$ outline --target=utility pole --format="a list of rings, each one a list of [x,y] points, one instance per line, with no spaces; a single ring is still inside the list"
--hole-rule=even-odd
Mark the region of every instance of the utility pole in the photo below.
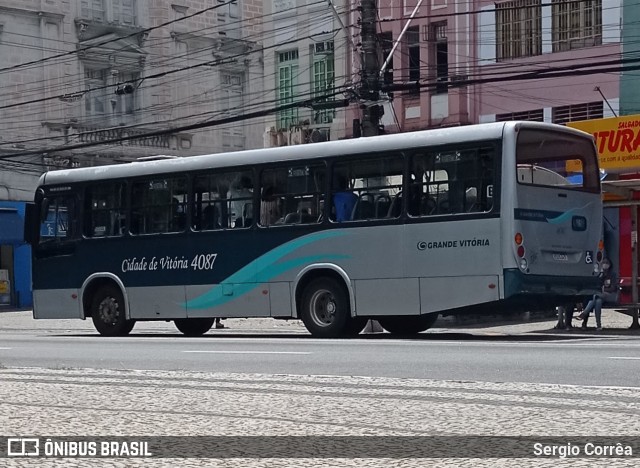
[[[362,114],[362,136],[374,136],[379,134],[380,118],[382,114],[382,107],[378,104],[380,93],[379,68],[377,35],[376,33],[377,17],[376,0],[361,0],[362,17],[361,22],[362,62],[360,95]]]

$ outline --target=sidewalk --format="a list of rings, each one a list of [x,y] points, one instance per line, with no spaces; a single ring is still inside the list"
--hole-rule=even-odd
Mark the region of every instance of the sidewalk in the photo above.
[[[607,336],[611,337],[620,336],[631,337],[636,336],[640,339],[640,330],[633,330],[629,328],[632,322],[632,318],[613,309],[602,309],[602,319],[603,330],[597,332],[594,314],[589,317],[587,329],[581,329],[582,321],[574,318],[573,322],[573,328],[569,330],[562,328],[556,330],[557,317],[540,318],[536,319],[515,321],[505,321],[498,323],[481,323],[448,327],[449,331],[487,334],[496,335],[548,335],[568,337],[591,336]],[[443,324],[440,320],[436,325]],[[575,313],[575,318],[579,314]]]
[[[518,316],[517,320],[496,322],[483,322],[456,324],[451,320],[441,319],[426,333],[435,334],[446,334],[450,333],[493,336],[544,335],[575,337],[582,336],[640,336],[640,330],[630,330],[631,317],[617,312],[613,309],[603,309],[602,320],[604,330],[596,332],[594,316],[590,316],[588,330],[580,329],[582,321],[574,320],[572,330],[554,329],[558,319],[554,317],[526,320]],[[0,310],[0,332],[9,333],[68,334],[97,334],[91,320],[34,320],[30,310]],[[309,334],[300,320],[281,320],[269,318],[256,318],[244,319],[230,318],[223,321],[225,329],[212,329],[208,334],[216,334],[305,335]],[[161,322],[137,322],[132,334],[180,334],[172,322],[159,321]]]

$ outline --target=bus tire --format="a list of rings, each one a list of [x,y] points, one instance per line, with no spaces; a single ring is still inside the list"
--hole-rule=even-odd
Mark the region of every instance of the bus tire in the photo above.
[[[378,319],[381,326],[391,334],[402,335],[413,335],[424,331],[430,328],[436,321],[438,317],[437,313],[423,315],[411,316],[382,317]]]
[[[301,309],[301,318],[306,328],[314,337],[329,338],[341,337],[347,331],[347,327],[350,316],[348,295],[345,287],[333,278],[322,277],[313,280],[306,286],[302,294]]]
[[[209,331],[212,327],[216,318],[188,318],[186,319],[175,319],[174,323],[177,329],[186,336],[199,336],[203,335]]]
[[[127,320],[126,318],[123,295],[119,288],[112,285],[106,285],[99,288],[93,296],[91,308],[92,321],[97,331],[104,336],[124,336],[130,333],[135,324],[135,320]]]

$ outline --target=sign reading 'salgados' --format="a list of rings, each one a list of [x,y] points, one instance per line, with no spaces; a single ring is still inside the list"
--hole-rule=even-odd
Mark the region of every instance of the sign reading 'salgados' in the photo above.
[[[611,172],[632,169],[640,169],[640,115],[579,121],[567,123],[567,126],[590,133],[594,136],[599,155],[600,167]]]

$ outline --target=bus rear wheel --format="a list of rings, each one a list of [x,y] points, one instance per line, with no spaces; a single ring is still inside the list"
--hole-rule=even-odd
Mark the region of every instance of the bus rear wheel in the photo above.
[[[346,332],[350,314],[349,309],[349,302],[346,290],[339,282],[332,278],[322,277],[311,281],[305,288],[302,295],[301,310],[301,318],[308,331],[315,337],[328,338],[340,337]]]
[[[182,333],[187,336],[200,336],[208,332],[212,327],[216,318],[189,318],[185,319],[177,319],[173,321],[177,329]]]
[[[126,319],[123,295],[118,287],[107,285],[100,288],[93,296],[91,308],[92,320],[97,331],[104,336],[124,336],[130,333],[135,324],[135,321]]]
[[[414,316],[385,317],[378,319],[381,326],[390,333],[398,335],[410,335],[422,332],[430,328],[434,324],[438,317],[437,312],[436,313]]]

